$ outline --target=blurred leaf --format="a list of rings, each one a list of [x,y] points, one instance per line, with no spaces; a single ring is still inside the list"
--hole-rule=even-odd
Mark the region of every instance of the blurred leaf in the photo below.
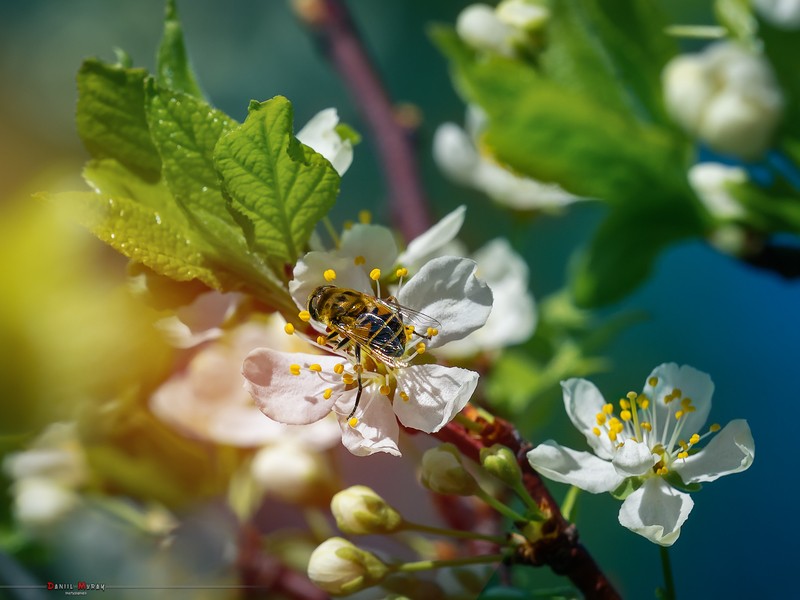
[[[213,288],[220,289],[221,283],[206,257],[208,249],[205,243],[194,234],[185,216],[176,204],[163,182],[148,183],[140,179],[114,160],[90,161],[84,171],[84,176],[96,192],[67,192],[50,196],[52,200],[68,208],[74,219],[89,229],[100,239],[134,261],[141,262],[158,273],[180,281],[186,281],[196,278]]]
[[[660,73],[665,63],[675,52],[674,44],[664,32],[666,21],[652,2],[622,0],[563,0],[552,4],[552,18],[548,25],[548,40],[546,48],[540,57],[542,68],[547,77],[569,89],[589,96],[609,110],[641,120],[670,124],[662,105]]]
[[[158,83],[163,86],[202,99],[202,94],[188,60],[184,40],[182,27],[178,14],[175,0],[167,0],[165,11],[164,29],[157,55],[157,63]]]
[[[79,92],[76,119],[78,132],[89,153],[95,158],[113,158],[144,179],[154,181],[160,177],[161,161],[151,140],[144,112],[144,80],[148,73],[143,69],[131,69],[107,64],[91,58],[82,64],[77,79]]]
[[[755,226],[762,232],[767,233],[790,232],[800,234],[800,196],[796,193],[792,195],[786,195],[770,193],[751,184],[745,183],[743,184],[730,184],[726,187],[747,210],[748,214],[748,224]]]
[[[759,18],[758,25],[758,32],[763,44],[763,51],[773,67],[778,81],[785,95],[784,117],[780,129],[796,139],[800,139],[800,71],[797,65],[797,58],[800,54],[800,36],[797,31],[780,29]]]
[[[756,31],[756,22],[752,13],[749,0],[714,0],[714,12],[719,23],[726,28],[732,37],[745,41],[749,41]]]
[[[270,260],[281,273],[285,264],[294,264],[302,252],[316,224],[331,208],[338,193],[340,178],[328,161],[295,138],[292,129],[292,107],[288,100],[279,96],[262,103],[252,102],[245,123],[220,138],[214,153],[215,164],[223,180],[223,187],[253,249]]]

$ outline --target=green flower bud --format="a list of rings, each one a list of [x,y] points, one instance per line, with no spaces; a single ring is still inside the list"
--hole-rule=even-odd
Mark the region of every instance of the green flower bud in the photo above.
[[[442,494],[469,496],[473,495],[478,491],[479,487],[475,479],[464,467],[461,461],[459,452],[454,445],[446,443],[425,452],[422,459],[421,483],[430,490]]]
[[[496,444],[488,448],[482,448],[480,452],[480,461],[484,469],[507,485],[513,488],[517,487],[521,481],[522,477],[522,473],[518,463],[514,454],[510,449],[500,444]]]
[[[402,526],[403,522],[401,515],[368,486],[356,485],[339,492],[333,496],[331,503],[331,510],[341,531],[350,534],[381,534],[394,532]]]
[[[389,568],[373,554],[359,548],[343,538],[335,537],[325,541],[313,551],[309,559],[308,572],[309,579],[321,589],[333,595],[348,595],[377,584],[389,573]]]

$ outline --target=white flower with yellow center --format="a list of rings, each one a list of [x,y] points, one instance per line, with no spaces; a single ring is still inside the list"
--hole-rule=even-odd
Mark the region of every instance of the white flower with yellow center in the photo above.
[[[401,455],[397,444],[399,432],[398,420],[405,426],[430,433],[442,429],[465,405],[477,386],[478,374],[466,369],[444,366],[421,360],[429,349],[467,335],[484,325],[492,306],[492,292],[475,275],[475,261],[451,256],[438,257],[424,264],[409,278],[409,269],[398,264],[398,255],[392,232],[385,227],[359,223],[344,233],[338,249],[331,252],[310,252],[296,265],[290,291],[304,318],[310,319],[307,309],[310,295],[320,286],[333,285],[375,298],[386,298],[390,290],[399,305],[438,321],[440,327],[423,332],[408,333],[403,354],[390,364],[363,350],[360,362],[355,358],[353,344],[338,349],[326,338],[330,333],[322,322],[310,321],[318,333],[317,343],[335,354],[331,355],[291,354],[265,348],[254,349],[244,361],[245,386],[263,413],[272,419],[286,424],[306,424],[316,422],[332,411],[339,419],[343,444],[354,454],[363,456],[378,452]],[[412,242],[403,257],[413,260],[450,241],[447,236],[455,233],[449,216],[437,226],[419,238],[424,244]]]
[[[324,156],[331,164],[341,177],[349,168],[353,159],[353,148],[350,140],[343,140],[336,129],[339,122],[338,114],[335,108],[329,108],[321,111],[311,118],[308,122],[296,135],[298,140]]]
[[[594,453],[574,451],[549,440],[528,452],[529,462],[539,473],[553,480],[570,484],[591,493],[614,492],[627,495],[620,509],[619,520],[622,525],[658,544],[668,547],[676,541],[694,503],[689,495],[681,490],[750,468],[754,457],[754,443],[747,421],[733,420],[723,429],[714,423],[703,433],[702,428],[710,411],[714,386],[709,376],[691,367],[669,363],[657,367],[648,377],[642,393],[631,392],[619,402],[619,411],[605,400],[593,384],[583,379],[571,379],[562,383],[565,407],[572,422],[585,436]],[[712,439],[700,450],[700,442],[713,435]]]

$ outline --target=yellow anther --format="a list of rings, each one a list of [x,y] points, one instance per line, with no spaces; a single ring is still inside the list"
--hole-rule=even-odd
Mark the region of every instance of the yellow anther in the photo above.
[[[377,268],[375,268],[370,271],[369,276],[373,281],[378,281],[381,277],[381,270]]]
[[[415,330],[414,325],[406,325],[405,328],[407,337],[408,336],[410,336],[414,334]]]
[[[331,398],[332,394],[332,389],[330,388],[324,389],[323,396],[326,400]]]
[[[407,393],[403,391],[402,390],[399,394],[400,398],[405,402],[407,402],[409,401],[409,397]]]
[[[316,340],[317,344],[324,346],[327,342],[327,337],[322,335],[319,335]]]
[[[335,365],[333,369],[335,373],[341,375],[344,371],[344,364],[340,363]]]
[[[342,376],[342,380],[345,385],[350,385],[354,383],[355,379],[352,374],[348,373],[344,373]]]
[[[309,370],[316,372],[321,372],[322,368],[320,364],[315,363],[308,366]]]
[[[620,408],[624,410],[628,410],[631,406],[631,402],[625,399],[620,399],[619,402]]]
[[[645,410],[649,407],[649,399],[644,395],[639,395],[641,396],[637,397],[637,402],[642,409]]]
[[[292,323],[286,323],[284,327],[284,330],[286,334],[291,335],[295,332],[295,329]]]
[[[685,407],[685,412],[687,413],[691,413],[696,411],[696,407],[695,407],[692,405]]]
[[[358,418],[354,417],[351,417],[348,421],[348,425],[352,428],[356,427],[359,421]]]
[[[363,370],[364,368],[362,364],[357,364],[353,366],[353,368],[354,372],[359,373],[363,372]]]
[[[618,435],[616,431],[612,430],[608,432],[609,439],[613,442],[616,441]]]
[[[591,431],[595,434],[594,435],[599,437],[601,435],[601,431],[598,427],[594,427]]]
[[[408,269],[403,267],[401,267],[397,269],[395,274],[398,279],[404,277],[408,275]]]
[[[618,418],[614,417],[608,420],[608,424],[610,429],[619,433],[624,430],[624,425]]]
[[[709,427],[709,431],[712,432],[716,432],[720,430],[722,428],[721,427],[718,423],[714,423]]]
[[[700,437],[699,434],[695,433],[690,438],[689,443],[693,445],[698,443],[700,441]]]
[[[629,391],[626,395],[626,398],[632,402],[636,399],[637,395],[637,393],[633,391]]]
[[[391,388],[387,385],[384,384],[379,387],[379,392],[381,395],[388,396],[391,392]]]
[[[360,223],[365,224],[370,224],[372,219],[372,213],[368,210],[361,210],[358,214],[358,218]]]
[[[620,418],[624,421],[630,421],[632,418],[632,413],[628,410],[622,410],[620,414]]]
[[[349,220],[345,220],[343,224],[343,229],[346,231],[351,229],[353,225],[353,222]]]
[[[678,398],[682,397],[682,390],[679,388],[674,388],[672,392],[672,394],[674,398]]]
[[[607,417],[605,413],[601,412],[596,414],[596,423],[601,426],[605,424],[607,419]]]
[[[658,383],[658,378],[654,376],[653,376],[649,378],[647,383],[652,387],[655,387]]]
[[[640,425],[641,428],[649,432],[652,431],[652,425],[648,422],[641,422]]]
[[[682,410],[680,410],[675,413],[675,419],[678,420],[684,415],[684,411]]]
[[[686,397],[681,400],[681,406],[685,408],[691,406],[692,402],[691,398],[687,397]]]
[[[358,266],[365,264],[366,260],[364,256],[359,255],[354,258],[354,263],[357,267]]]
[[[298,315],[299,319],[304,322],[308,322],[311,320],[311,316],[309,312],[306,310],[304,310],[298,313]]]
[[[666,467],[662,467],[656,470],[657,475],[662,476],[666,475],[668,472],[668,468]]]
[[[426,345],[422,342],[421,342],[417,344],[415,348],[417,353],[419,354],[423,354],[426,350]]]
[[[677,458],[681,459],[685,459],[689,456],[688,452],[684,451],[677,453]]]
[[[301,368],[299,364],[291,364],[289,368],[289,370],[292,375],[299,376],[300,374]]]
[[[439,334],[438,329],[432,327],[428,327],[427,332],[427,336],[429,337],[433,337]]]
[[[330,282],[336,279],[336,274],[335,270],[331,269],[328,269],[324,271],[323,275],[324,279],[328,282]]]
[[[678,445],[684,450],[686,450],[688,449],[688,445],[686,441],[681,439],[681,440],[678,441]]]
[[[609,403],[605,403],[602,409],[602,411],[608,415],[609,415],[613,414],[614,410],[613,404]]]

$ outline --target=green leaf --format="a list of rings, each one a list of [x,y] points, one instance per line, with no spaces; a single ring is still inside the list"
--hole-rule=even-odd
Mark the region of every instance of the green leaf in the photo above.
[[[161,162],[155,147],[151,141],[144,110],[144,80],[148,73],[143,69],[134,69],[111,65],[90,58],[81,65],[77,78],[79,92],[76,117],[78,133],[90,154],[95,158],[112,158],[143,178],[153,182],[160,177]]]
[[[646,0],[561,0],[552,4],[552,17],[547,27],[548,43],[539,60],[544,74],[565,87],[588,95],[606,108],[638,120],[669,124],[661,97],[661,69],[675,52],[672,42],[664,33],[666,23],[653,3]]]
[[[142,263],[158,273],[179,281],[198,279],[214,289],[221,289],[222,285],[207,258],[209,251],[207,244],[194,233],[187,218],[177,205],[163,181],[152,183],[144,181],[115,161],[107,159],[99,161],[89,161],[83,175],[95,192],[69,192],[52,196],[54,201],[66,207],[74,218],[103,241],[134,261]]]
[[[756,23],[751,10],[749,0],[714,0],[714,12],[717,19],[727,30],[734,37],[749,43],[756,30]]]
[[[175,0],[167,0],[166,5],[163,36],[157,54],[157,63],[158,83],[165,87],[200,98],[202,94],[189,63],[185,46],[182,27],[178,14]]]
[[[328,161],[295,138],[292,131],[292,107],[287,99],[279,96],[262,103],[251,102],[248,117],[242,125],[220,138],[214,153],[214,161],[223,180],[223,189],[230,201],[232,209],[248,227],[245,231],[252,248],[266,257],[280,270],[285,264],[294,264],[303,250],[316,224],[331,208],[338,192],[340,178]]]
[[[287,304],[284,286],[258,254],[249,249],[244,233],[229,211],[221,189],[221,181],[215,169],[213,158],[214,149],[221,136],[235,128],[239,124],[222,112],[213,108],[201,99],[160,87],[150,78],[146,83],[146,112],[153,140],[162,158],[164,178],[178,205],[184,212],[192,227],[208,243],[210,258],[221,268],[235,273],[241,285],[246,286],[277,307]],[[292,311],[294,307],[293,303],[288,303]]]
[[[800,53],[800,35],[795,31],[780,29],[775,27],[763,20],[759,20],[758,25],[759,34],[763,42],[764,53],[772,65],[781,88],[785,95],[785,104],[784,115],[781,130],[796,138],[800,138],[800,72],[797,67],[797,57]]]
[[[757,228],[764,233],[771,233],[788,232],[800,234],[800,198],[796,192],[792,195],[788,194],[770,193],[749,183],[737,184],[731,183],[726,187],[744,207],[748,213],[747,223]]]

